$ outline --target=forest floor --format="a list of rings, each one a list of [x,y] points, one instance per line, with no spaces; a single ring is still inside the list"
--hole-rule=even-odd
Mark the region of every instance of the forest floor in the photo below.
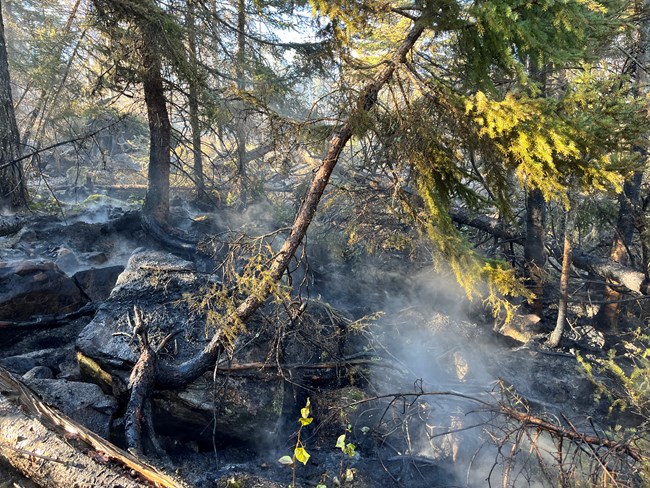
[[[557,436],[542,434],[540,429],[502,414],[508,407],[554,422],[569,430],[607,438],[619,424],[631,428],[640,420],[630,415],[611,415],[577,357],[605,359],[604,342],[630,344],[635,323],[626,324],[619,337],[606,336],[591,327],[588,306],[577,305],[571,309],[570,327],[560,349],[550,350],[543,346],[543,335],[552,329],[554,313],[552,303],[540,324],[530,325],[523,316],[507,327],[497,327],[478,305],[469,303],[449,277],[434,274],[427,267],[405,269],[403,256],[369,256],[349,262],[337,258],[318,264],[309,295],[349,320],[351,351],[365,362],[342,364],[334,382],[324,382],[323,387],[293,388],[285,400],[285,411],[271,439],[254,439],[210,449],[197,442],[177,441],[169,431],[162,437],[169,459],[151,459],[183,479],[188,486],[261,487],[287,486],[295,473],[298,486],[486,486],[486,482],[515,486],[554,486],[563,475],[578,478],[602,477],[601,457],[579,452],[584,446],[566,443],[564,457],[556,458]],[[54,262],[68,277],[89,269],[125,266],[136,247],[156,248],[124,207],[112,202],[85,208],[65,221],[44,217],[28,218],[17,233],[0,238],[0,261],[5,264],[25,260]],[[60,323],[56,328],[32,327],[22,333],[0,330],[0,363],[7,365],[17,356],[30,365],[49,367],[52,377],[83,382],[75,357],[75,341],[92,317],[82,317]],[[282,466],[277,459],[294,451],[300,409],[306,396],[313,400],[315,423],[304,430],[302,441],[312,457],[305,465]],[[627,458],[609,462],[621,472],[619,486],[634,486],[635,469]],[[125,406],[120,405],[114,414],[109,440],[123,446],[119,417]],[[31,486],[0,467],[0,486]],[[55,365],[42,359],[33,364],[24,359],[52,349],[59,351]],[[524,344],[511,338],[523,332],[538,338]],[[335,446],[344,433],[348,450]],[[206,222],[195,213],[184,216],[194,222]],[[320,249],[315,254],[326,257],[329,251]]]

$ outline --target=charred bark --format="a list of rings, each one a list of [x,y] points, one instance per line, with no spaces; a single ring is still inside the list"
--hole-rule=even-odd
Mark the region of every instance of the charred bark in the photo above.
[[[144,204],[143,213],[154,218],[159,223],[167,223],[169,215],[169,191],[171,125],[167,108],[162,73],[162,60],[156,41],[160,33],[152,31],[155,26],[142,27],[140,51],[142,63],[142,82],[145,99],[150,135],[150,144],[148,174],[148,186]]]
[[[541,317],[543,309],[542,297],[543,299],[544,267],[546,259],[546,255],[544,242],[546,209],[546,203],[540,189],[529,189],[527,193],[526,235],[524,246],[524,255],[525,261],[524,266],[529,287],[535,296],[531,304],[531,312]]]
[[[642,173],[636,172],[632,179],[625,182],[623,192],[619,197],[619,211],[615,235],[610,254],[610,258],[613,262],[624,266],[629,263],[628,249],[632,242],[639,202]],[[605,302],[600,307],[595,320],[600,329],[616,333],[617,328],[619,309],[620,292],[608,284],[605,288],[603,298]]]
[[[129,450],[138,455],[143,455],[143,447],[142,432],[146,427],[153,435],[153,425],[147,425],[145,411],[155,383],[157,356],[149,343],[146,330],[142,318],[141,313],[138,308],[134,308],[134,334],[138,337],[141,348],[140,356],[131,373],[129,383],[130,395],[125,414],[125,436]]]
[[[4,31],[4,26],[0,4],[0,208],[5,207],[15,210],[26,207],[28,202],[25,178],[22,163],[18,161],[21,154],[20,138],[17,126],[14,109]]]
[[[289,235],[268,269],[268,280],[261,281],[259,289],[249,295],[238,307],[232,320],[245,322],[261,307],[271,293],[272,287],[270,281],[277,282],[285,272],[298,249],[314,216],[321,198],[342,151],[352,136],[352,121],[357,114],[353,113],[349,119],[341,126],[331,140],[326,154],[320,166],[313,176],[307,193],[296,216]],[[157,384],[170,388],[184,385],[197,378],[213,364],[222,348],[220,335],[215,335],[200,354],[182,364],[174,366],[158,363]],[[355,113],[371,110],[376,103],[379,91],[390,80],[398,66],[405,61],[408,54],[424,31],[425,23],[421,21],[416,21],[405,39],[396,50],[384,69],[363,89],[357,103]]]
[[[11,466],[42,486],[57,488],[68,488],[72,486],[91,486],[99,488],[112,488],[119,486],[126,488],[138,488],[151,485],[169,488],[182,488],[182,484],[120,449],[41,401],[35,393],[0,366],[0,455],[8,461]],[[73,442],[78,443],[84,449],[71,447]]]

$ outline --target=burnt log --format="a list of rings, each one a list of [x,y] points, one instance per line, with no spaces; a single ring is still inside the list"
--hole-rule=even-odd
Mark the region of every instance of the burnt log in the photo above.
[[[183,488],[181,483],[118,448],[94,433],[43,402],[39,396],[0,366],[0,454],[13,468],[40,485],[55,488],[67,488],[71,486],[102,488],[121,486],[125,488],[138,488],[152,485],[169,488]]]
[[[469,211],[465,209],[450,209],[449,214],[453,221],[461,225],[465,225],[487,233],[504,240],[518,244],[523,246],[525,242],[525,236],[516,234],[504,225],[502,221],[482,215],[471,215]]]
[[[632,292],[648,295],[650,294],[650,283],[644,273],[635,269],[615,262],[609,259],[593,256],[576,249],[573,254],[572,262],[576,267],[593,273],[627,289]],[[553,253],[556,254],[556,249]]]

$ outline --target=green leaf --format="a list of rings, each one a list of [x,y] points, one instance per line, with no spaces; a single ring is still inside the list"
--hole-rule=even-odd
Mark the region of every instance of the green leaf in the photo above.
[[[303,426],[309,425],[313,420],[314,419],[310,417],[308,418],[304,418],[304,417],[299,419],[300,424]]]
[[[285,455],[278,459],[278,462],[283,465],[292,465],[293,463],[293,459],[291,456]]]
[[[345,449],[345,444],[346,434],[343,434],[338,437],[335,447],[340,449],[343,450]]]
[[[310,454],[302,447],[296,447],[294,451],[294,458],[305,465],[310,458]]]

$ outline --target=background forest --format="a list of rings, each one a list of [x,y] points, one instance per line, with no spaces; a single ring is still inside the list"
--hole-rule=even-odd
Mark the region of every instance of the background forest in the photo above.
[[[502,347],[566,356],[594,388],[589,402],[599,406],[605,425],[588,434],[565,419],[549,423],[535,410],[534,422],[524,418],[504,385],[500,413],[532,431],[549,432],[554,443],[550,473],[526,481],[532,485],[565,486],[647,486],[649,401],[648,298],[650,294],[650,187],[645,179],[649,139],[650,4],[645,0],[444,0],[393,2],[370,0],[0,0],[0,201],[3,237],[16,230],[13,223],[45,214],[65,220],[92,208],[95,221],[106,220],[110,206],[137,210],[144,232],[167,251],[212,263],[225,285],[207,292],[198,304],[217,330],[195,356],[177,365],[140,358],[141,374],[150,378],[141,395],[133,386],[128,409],[141,407],[157,385],[172,388],[198,379],[225,353],[232,354],[244,339],[246,326],[260,309],[283,303],[289,316],[302,313],[313,296],[356,319],[398,309],[395,334],[410,335],[403,293],[437,289],[432,310],[479,324]],[[503,486],[524,486],[511,461],[523,444],[537,446],[528,433],[528,441],[501,438],[496,444],[513,450],[499,459]],[[142,453],[141,438],[130,438],[127,413],[127,445]],[[302,458],[300,430],[290,464]],[[593,460],[585,467],[577,459],[583,455]]]

